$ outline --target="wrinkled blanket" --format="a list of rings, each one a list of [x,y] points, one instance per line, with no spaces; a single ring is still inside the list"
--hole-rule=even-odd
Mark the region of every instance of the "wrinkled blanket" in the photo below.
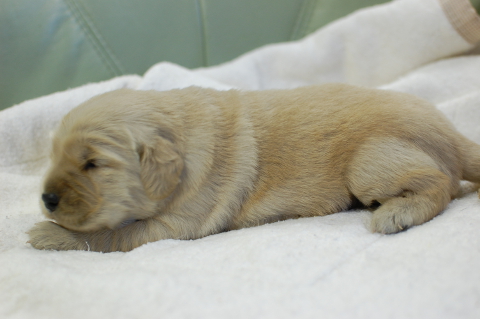
[[[425,224],[395,235],[380,235],[369,231],[370,212],[362,210],[344,212],[328,216],[286,221],[214,235],[194,241],[166,240],[147,244],[128,253],[100,253],[77,251],[38,251],[27,244],[27,230],[43,218],[39,206],[42,176],[47,168],[51,134],[63,115],[80,103],[97,94],[124,87],[142,90],[164,90],[195,85],[225,90],[233,88],[257,90],[271,88],[289,88],[318,83],[341,82],[412,93],[430,101],[446,114],[463,134],[480,144],[480,56],[475,54],[475,47],[480,38],[480,19],[467,0],[399,0],[364,9],[338,20],[297,42],[269,45],[250,52],[230,62],[214,67],[191,70],[166,62],[156,64],[143,76],[132,75],[87,85],[25,102],[0,112],[0,318],[473,318],[480,318],[480,201],[471,186],[465,183],[466,195],[453,201],[442,214]]]

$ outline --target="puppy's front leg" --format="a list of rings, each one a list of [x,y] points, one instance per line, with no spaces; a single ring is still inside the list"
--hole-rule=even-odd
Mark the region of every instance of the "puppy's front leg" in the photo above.
[[[103,252],[122,251],[129,251],[146,243],[174,237],[170,232],[168,227],[160,221],[152,218],[138,221],[116,230],[104,229],[92,232],[78,232],[69,230],[55,223],[48,221],[37,223],[28,233],[30,238],[29,242],[34,248],[52,250],[87,250]]]

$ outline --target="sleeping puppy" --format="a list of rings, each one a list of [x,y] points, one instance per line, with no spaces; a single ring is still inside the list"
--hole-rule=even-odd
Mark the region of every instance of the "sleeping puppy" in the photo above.
[[[386,234],[395,233],[430,220],[441,212],[457,192],[461,178],[480,183],[480,147],[457,132],[444,116],[427,102],[406,94],[337,84],[329,84],[295,89],[246,92],[238,91],[219,91],[194,87],[163,92],[149,91],[118,90],[95,97],[72,110],[63,120],[53,140],[51,167],[46,176],[42,198],[44,215],[53,220],[39,223],[29,231],[30,242],[34,248],[60,250],[129,251],[143,244],[164,239],[194,239],[225,231],[293,218],[327,215],[347,209],[356,203],[379,206],[373,213],[371,225],[373,231]]]

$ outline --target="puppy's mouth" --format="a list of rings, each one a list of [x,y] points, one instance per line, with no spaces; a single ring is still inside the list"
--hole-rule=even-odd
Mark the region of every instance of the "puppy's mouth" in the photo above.
[[[119,224],[115,229],[120,229],[124,227],[134,223],[140,220],[138,219],[128,219],[124,221]]]

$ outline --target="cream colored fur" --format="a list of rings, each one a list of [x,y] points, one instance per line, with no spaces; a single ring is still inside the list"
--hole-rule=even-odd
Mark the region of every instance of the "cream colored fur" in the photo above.
[[[430,220],[441,212],[457,192],[461,178],[480,183],[480,147],[459,134],[442,114],[427,102],[406,94],[335,84],[294,89],[246,92],[236,91],[218,91],[193,87],[165,92],[120,90],[98,96],[72,110],[64,119],[53,140],[52,165],[45,179],[44,193],[58,195],[60,201],[53,213],[44,208],[45,215],[56,222],[45,221],[36,225],[29,232],[31,245],[40,249],[73,249],[103,251],[128,251],[146,243],[168,238],[194,239],[225,231],[293,218],[326,215],[345,210],[360,202],[366,206],[381,204],[373,213],[371,230],[383,233],[394,233]]]

